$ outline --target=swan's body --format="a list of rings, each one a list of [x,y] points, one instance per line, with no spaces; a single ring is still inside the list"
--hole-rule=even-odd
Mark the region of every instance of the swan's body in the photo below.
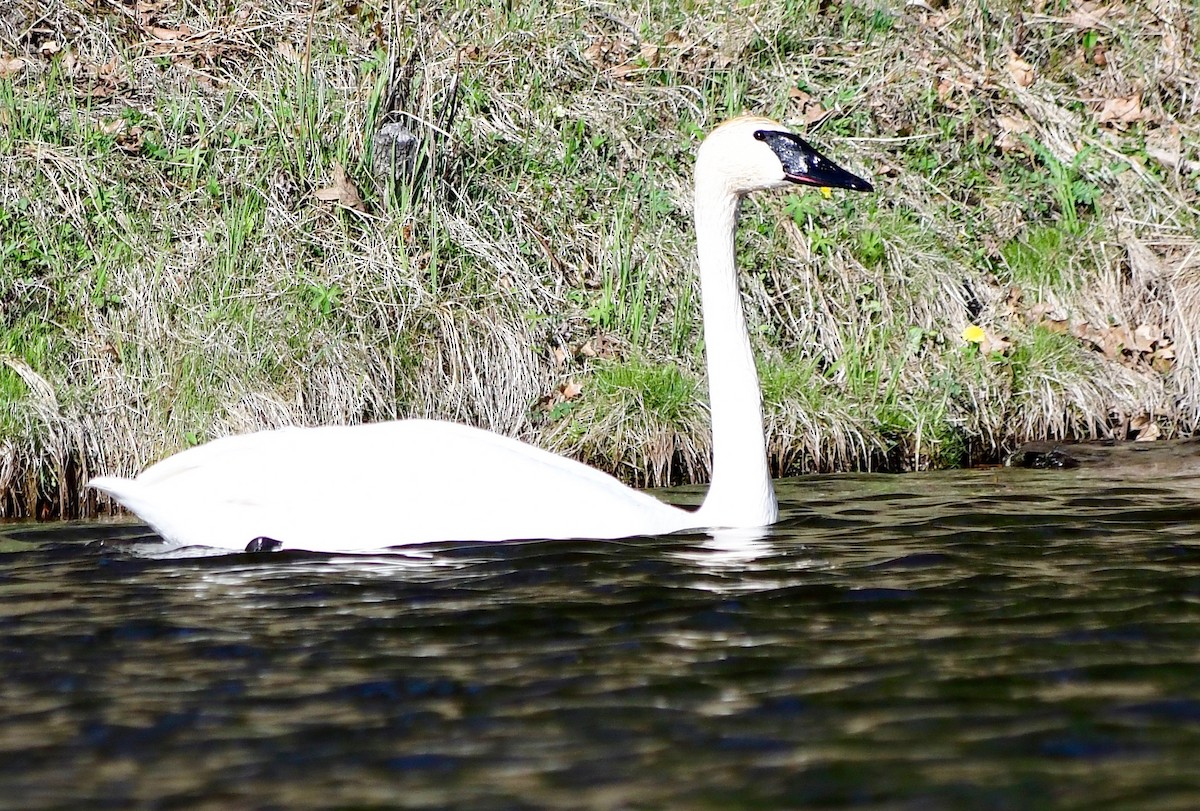
[[[288,428],[223,438],[164,459],[133,479],[102,476],[88,483],[120,501],[171,543],[240,550],[260,537],[274,540],[284,548],[323,551],[358,551],[441,540],[493,541],[526,538],[615,538],[699,528],[764,526],[777,520],[777,508],[766,456],[759,383],[739,297],[733,240],[740,198],[751,191],[799,183],[866,190],[870,185],[828,161],[777,123],[761,118],[738,118],[719,127],[702,144],[697,158],[695,207],[714,449],[712,485],[701,507],[694,512],[667,505],[595,469],[506,437],[455,423],[409,420],[346,427]]]

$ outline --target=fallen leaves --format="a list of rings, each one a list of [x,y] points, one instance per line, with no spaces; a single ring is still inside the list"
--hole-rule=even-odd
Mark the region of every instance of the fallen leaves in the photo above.
[[[12,78],[22,72],[28,64],[28,60],[21,57],[9,57],[0,51],[0,79]]]
[[[68,44],[52,37],[41,40],[34,40],[34,45],[25,56],[11,56],[0,50],[0,80],[13,78],[27,71],[41,59],[52,62],[58,66],[62,76],[70,80],[76,99],[107,99],[125,92],[130,85],[116,56],[106,63],[97,64],[78,56]]]
[[[575,381],[571,380],[564,383],[557,387],[556,391],[562,401],[571,401],[580,397],[583,392],[583,387]]]
[[[1104,100],[1096,116],[1098,123],[1113,125],[1125,125],[1143,121],[1152,120],[1152,116],[1143,109],[1140,92],[1129,95],[1111,98]]]
[[[1181,129],[1176,123],[1155,129],[1146,136],[1145,153],[1166,168],[1186,174],[1200,173],[1200,161],[1191,160],[1184,158],[1184,148]]]
[[[594,359],[610,359],[622,356],[622,348],[617,339],[606,334],[597,334],[578,344],[559,342],[549,348],[550,359],[561,382],[548,393],[543,395],[534,403],[533,411],[545,413],[549,421],[555,422],[566,416],[584,395],[584,387],[573,375],[588,368],[588,362]]]
[[[1084,320],[1071,321],[1065,313],[1045,301],[1022,309],[1022,293],[1017,287],[1010,292],[1009,303],[1014,313],[1021,315],[1027,323],[1057,333],[1070,335],[1087,347],[1104,355],[1107,360],[1120,363],[1131,369],[1149,369],[1163,375],[1171,370],[1175,357],[1173,342],[1160,324],[1140,323],[1132,328],[1122,323],[1109,323],[1096,325]]]
[[[117,147],[128,154],[135,155],[140,153],[144,145],[144,129],[138,125],[130,126],[126,119],[118,118],[116,119],[102,119],[97,126],[98,131],[103,134],[114,138]]]
[[[1105,19],[1111,9],[1096,2],[1082,2],[1077,5],[1065,19],[1069,25],[1082,30],[1088,30],[1109,27]]]
[[[1024,151],[1028,148],[1022,136],[1031,134],[1033,128],[1032,121],[1020,115],[998,115],[995,120],[1000,134],[997,144],[1003,152],[1018,151]]]
[[[77,63],[72,56],[69,62],[75,76],[84,80],[86,87],[86,93],[76,93],[95,99],[107,99],[122,94],[128,89],[129,85],[118,61],[115,57],[107,63],[99,64]]]
[[[141,44],[142,48],[155,57],[166,58],[176,61],[196,61],[211,64],[233,47],[225,32],[213,28],[202,32],[193,32],[186,24],[174,29],[146,24],[142,30],[147,36]]]
[[[1094,324],[1084,320],[1072,320],[1063,309],[1047,301],[1027,302],[1020,287],[1012,287],[1004,304],[996,314],[998,318],[1022,321],[1027,325],[1076,339],[1086,348],[1102,354],[1107,361],[1120,364],[1132,370],[1163,375],[1171,371],[1176,357],[1173,341],[1160,324],[1144,322],[1132,326],[1118,322]],[[978,346],[982,355],[1003,354],[1018,341],[1008,336],[1000,335],[975,324],[969,324],[960,335],[964,342]]]
[[[1010,76],[1017,85],[1023,88],[1027,88],[1033,85],[1036,80],[1036,75],[1033,66],[1024,60],[1014,51],[1010,51],[1006,68]]]
[[[617,79],[626,79],[638,71],[658,66],[660,51],[659,46],[649,43],[639,43],[630,39],[601,37],[594,40],[583,51],[584,58],[599,70]]]
[[[312,195],[318,200],[335,203],[341,207],[366,213],[367,207],[361,196],[357,187],[345,172],[341,164],[335,161],[333,164],[332,179],[331,185],[315,190]]]
[[[598,71],[618,80],[631,81],[643,72],[660,68],[691,73],[699,73],[712,68],[723,69],[732,63],[732,59],[708,46],[690,41],[680,31],[668,31],[659,43],[650,42],[631,36],[616,36],[604,35],[592,37],[581,53],[582,57]]]
[[[544,412],[551,421],[556,421],[566,416],[583,394],[583,386],[574,380],[568,380],[555,387],[553,391],[541,397],[534,405],[534,410]]]
[[[1094,326],[1085,321],[1069,325],[1070,334],[1104,355],[1108,360],[1119,362],[1130,368],[1149,368],[1160,374],[1165,374],[1171,370],[1175,359],[1175,351],[1171,339],[1165,334],[1161,326],[1142,323],[1131,329],[1125,324]]]
[[[275,52],[286,61],[298,65],[303,64],[303,54],[295,45],[285,40],[281,40],[276,43]]]
[[[458,52],[459,56],[464,59],[473,61],[481,59],[485,54],[484,48],[477,44],[468,44],[459,47]]]
[[[175,5],[164,0],[109,0],[108,7],[125,15],[142,38],[134,45],[148,55],[186,65],[197,63],[212,65],[231,53],[247,51],[254,47],[243,29],[255,9],[250,3],[238,6],[232,15],[225,18],[227,25],[196,31],[186,24],[175,24],[159,19],[159,15]]]
[[[594,358],[613,358],[621,354],[615,340],[605,335],[599,335],[591,338],[579,345],[572,347],[565,344],[558,344],[550,352],[556,368],[561,369],[574,361],[583,361]]]
[[[800,112],[800,118],[806,126],[812,126],[818,123],[830,115],[830,111],[823,107],[820,101],[805,91],[797,87],[789,89],[789,96],[794,103],[798,105]]]
[[[1127,428],[1126,433],[1136,434],[1133,441],[1138,442],[1144,442],[1153,441],[1160,438],[1162,432],[1157,422],[1153,416],[1147,413],[1142,413],[1130,419]]]

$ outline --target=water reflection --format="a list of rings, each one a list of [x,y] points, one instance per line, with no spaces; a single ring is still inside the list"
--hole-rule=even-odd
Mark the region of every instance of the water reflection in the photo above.
[[[770,541],[772,530],[768,528],[726,528],[709,531],[698,545],[696,553],[681,553],[681,557],[692,561],[702,566],[716,569],[733,567],[740,568],[756,560],[773,555],[777,551]]]

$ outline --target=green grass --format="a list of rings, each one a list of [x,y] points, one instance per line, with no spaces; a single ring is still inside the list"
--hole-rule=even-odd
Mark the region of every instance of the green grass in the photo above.
[[[24,2],[0,13],[0,51],[28,59],[28,68],[0,80],[0,356],[0,445],[14,462],[0,486],[0,514],[47,514],[89,506],[63,465],[128,474],[183,446],[222,434],[290,423],[353,422],[414,414],[468,421],[568,452],[641,484],[703,479],[707,474],[706,396],[690,204],[691,158],[704,132],[725,117],[750,111],[784,118],[833,158],[873,178],[874,195],[765,194],[746,203],[739,243],[748,321],[761,364],[771,457],[777,471],[926,468],[996,458],[1025,438],[1117,432],[1120,413],[1159,413],[1165,434],[1193,432],[1200,414],[1200,348],[1189,350],[1200,303],[1185,282],[1200,226],[1195,112],[1186,78],[1200,72],[1189,38],[1134,3],[1111,2],[1103,29],[1078,29],[1062,3],[1030,16],[1021,3],[963,4],[932,12],[898,2],[783,0],[728,5],[641,0],[604,5],[451,1],[394,8],[377,0],[308,10],[272,0],[234,15],[213,0],[147,12],[146,24],[211,32],[203,47],[165,52],[122,13],[53,0],[39,5],[36,33]],[[1158,323],[1180,346],[1170,374],[1105,359],[1084,342],[1038,324],[1046,306],[1070,325]],[[375,175],[373,133],[385,122],[403,121],[423,138],[421,173],[399,179]],[[331,184],[339,164],[369,209],[353,213],[313,197]],[[1138,92],[1145,117],[1116,125],[1097,121],[1102,101]],[[982,355],[960,338],[969,323],[1010,341],[1004,352]],[[1029,89],[1016,86],[1006,66],[1014,48],[1037,75]],[[547,412],[535,407],[568,380],[584,394]],[[795,91],[802,91],[829,113],[806,127]],[[1174,167],[1156,157],[1175,126],[1182,135]],[[41,38],[64,48],[44,55]]]
[[[622,401],[628,407],[637,408],[668,424],[682,424],[695,407],[699,392],[695,379],[685,376],[676,366],[652,366],[635,363],[598,365],[594,377],[596,390],[601,397]]]

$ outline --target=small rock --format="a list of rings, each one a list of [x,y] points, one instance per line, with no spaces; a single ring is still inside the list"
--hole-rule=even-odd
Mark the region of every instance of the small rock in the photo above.
[[[412,181],[416,171],[420,140],[404,123],[392,122],[385,125],[375,133],[373,145],[375,178],[381,186],[386,186],[389,181],[396,187]]]

